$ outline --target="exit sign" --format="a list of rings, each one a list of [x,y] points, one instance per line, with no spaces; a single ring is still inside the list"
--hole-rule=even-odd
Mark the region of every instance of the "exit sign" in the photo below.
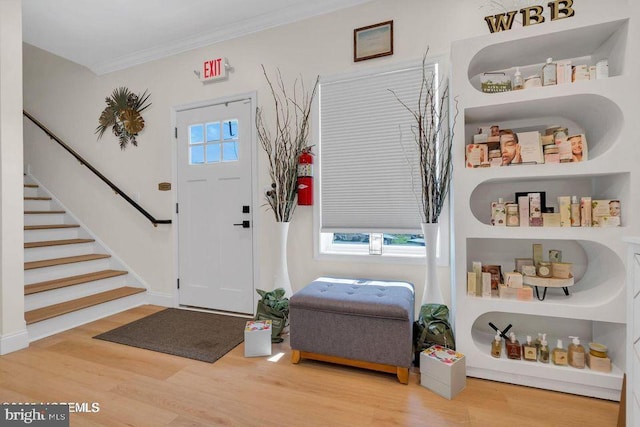
[[[203,62],[202,69],[200,74],[200,78],[203,82],[226,79],[228,75],[227,71],[228,65],[226,58],[218,58],[214,59],[208,59]]]

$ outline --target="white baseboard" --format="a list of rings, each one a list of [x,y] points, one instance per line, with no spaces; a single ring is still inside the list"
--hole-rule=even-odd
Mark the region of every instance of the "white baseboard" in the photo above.
[[[23,330],[9,334],[4,335],[0,335],[0,355],[4,355],[13,352],[29,347],[29,337],[26,328]]]
[[[156,305],[164,307],[173,307],[175,306],[173,294],[169,293],[151,291],[147,291],[146,295],[147,297],[147,301],[149,304]]]

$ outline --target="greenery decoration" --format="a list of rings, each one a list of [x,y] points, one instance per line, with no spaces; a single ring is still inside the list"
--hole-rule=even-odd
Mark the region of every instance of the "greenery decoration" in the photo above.
[[[423,223],[437,223],[443,208],[449,192],[453,168],[452,157],[453,130],[458,114],[458,101],[453,99],[455,111],[450,123],[450,95],[448,82],[438,85],[435,74],[427,71],[427,51],[423,56],[422,65],[422,78],[418,101],[415,107],[409,106],[399,98],[394,91],[389,90],[414,118],[415,124],[411,127],[419,158],[419,163],[421,182],[421,195],[419,199],[421,206],[421,215]]]
[[[289,307],[289,299],[285,297],[285,290],[282,288],[277,288],[272,291],[266,291],[259,289],[255,289],[260,296],[263,303],[267,306],[279,312],[283,312],[288,313]]]
[[[150,95],[146,90],[141,94],[137,95],[125,87],[121,87],[114,89],[111,96],[104,98],[107,106],[102,112],[99,119],[99,125],[95,130],[99,140],[110,126],[114,135],[118,138],[121,150],[124,150],[129,142],[135,146],[137,146],[136,136],[143,130],[145,123],[141,113],[152,104],[147,102]]]
[[[275,112],[275,127],[273,134],[266,123],[263,108],[257,108],[256,123],[258,138],[264,151],[267,155],[268,163],[268,170],[272,181],[271,188],[265,195],[268,203],[273,211],[277,222],[289,222],[292,218],[296,206],[298,158],[304,150],[309,149],[308,142],[312,101],[316,93],[319,81],[319,76],[317,77],[311,93],[306,91],[302,78],[295,80],[291,93],[286,90],[280,71],[277,72],[276,85],[272,84],[267,74],[264,66],[262,66],[263,72],[269,86],[273,100]]]

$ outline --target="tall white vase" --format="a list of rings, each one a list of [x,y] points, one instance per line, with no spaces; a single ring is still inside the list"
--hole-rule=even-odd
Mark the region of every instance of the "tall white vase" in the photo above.
[[[421,223],[426,249],[426,272],[421,305],[431,303],[444,304],[444,300],[440,288],[437,277],[436,251],[437,247],[437,238],[439,225],[436,223]]]
[[[277,241],[275,265],[274,285],[272,289],[281,288],[285,289],[285,297],[290,298],[293,293],[288,271],[287,258],[287,241],[290,222],[277,222]]]

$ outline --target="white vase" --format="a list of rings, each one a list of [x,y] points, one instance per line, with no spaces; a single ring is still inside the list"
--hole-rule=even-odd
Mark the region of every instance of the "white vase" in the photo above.
[[[290,222],[277,222],[277,244],[275,256],[276,256],[275,263],[275,272],[273,289],[282,288],[285,290],[285,297],[290,298],[293,293],[289,277],[287,261],[287,241]]]
[[[444,300],[440,288],[437,278],[437,265],[436,260],[437,238],[439,225],[436,223],[421,223],[426,249],[426,270],[424,286],[421,305],[433,303],[440,304],[444,304]]]

